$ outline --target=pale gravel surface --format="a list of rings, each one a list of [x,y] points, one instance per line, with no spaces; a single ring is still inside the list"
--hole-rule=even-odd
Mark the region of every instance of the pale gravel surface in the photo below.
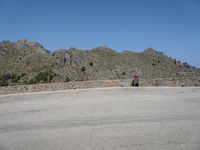
[[[154,88],[146,87],[139,88],[107,88],[61,91],[20,94],[0,95],[0,150],[200,150],[200,88],[191,87],[189,88],[181,88],[159,87]]]

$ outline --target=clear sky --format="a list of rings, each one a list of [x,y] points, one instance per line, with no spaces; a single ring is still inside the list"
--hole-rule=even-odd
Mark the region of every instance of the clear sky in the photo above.
[[[82,49],[90,49],[99,46],[106,46],[119,51],[126,50],[142,51],[146,48],[151,47],[164,52],[166,54],[184,62],[187,62],[200,68],[200,0],[0,0],[0,41],[5,40],[9,40],[14,41],[26,38],[41,43],[43,46],[52,51],[61,48],[76,47]]]

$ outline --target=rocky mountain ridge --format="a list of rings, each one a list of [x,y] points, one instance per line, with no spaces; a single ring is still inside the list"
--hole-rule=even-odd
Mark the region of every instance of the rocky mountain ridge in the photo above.
[[[61,82],[76,81],[99,80],[129,79],[135,74],[139,74],[143,78],[191,78],[200,77],[200,70],[195,67],[167,56],[163,53],[150,48],[147,49],[142,52],[138,52],[128,51],[118,52],[106,47],[99,47],[89,50],[82,50],[74,48],[65,49],[61,49],[51,52],[46,49],[39,43],[28,40],[19,40],[21,41],[14,42],[6,41],[0,42],[0,85],[27,84],[31,84],[49,82]]]

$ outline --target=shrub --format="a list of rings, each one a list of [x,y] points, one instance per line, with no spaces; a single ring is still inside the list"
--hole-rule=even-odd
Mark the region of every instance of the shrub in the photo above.
[[[42,71],[44,72],[39,72],[34,78],[35,83],[40,83],[41,82],[46,83],[50,83],[52,80],[54,76],[55,75],[51,72],[53,71]]]
[[[30,83],[26,80],[25,80],[21,83],[23,84],[27,84]]]
[[[12,83],[16,83],[20,80],[20,76],[17,75],[13,73],[12,75],[11,73],[11,81]]]
[[[174,61],[175,66],[177,62],[175,58]]]
[[[4,80],[8,80],[11,79],[11,74],[9,73],[5,73],[7,74],[3,74],[2,77]]]
[[[4,80],[0,80],[0,86],[8,86],[8,82]]]
[[[83,68],[82,66],[81,71],[85,71],[86,70],[84,66]]]
[[[71,81],[69,77],[66,77],[64,82],[68,82]]]
[[[185,63],[183,63],[184,67],[189,68],[190,68],[189,64]]]
[[[8,82],[4,79],[2,75],[0,75],[0,86],[8,86]]]
[[[88,65],[93,66],[93,62],[89,62],[91,63]]]
[[[51,72],[49,75],[49,83],[53,80],[54,76],[53,72],[52,74]]]
[[[24,77],[25,75],[25,73],[23,73],[19,76]]]
[[[33,79],[31,79],[27,82],[30,84],[36,84],[36,81]]]
[[[8,83],[16,83],[20,80],[20,76],[16,75],[18,74],[12,73],[13,74],[9,73],[5,73],[1,75],[0,76],[0,86],[6,86],[10,84]]]
[[[36,83],[38,83],[42,81],[43,82],[47,82],[48,80],[48,72],[46,71],[42,72],[40,72],[36,75],[34,79],[35,79]]]

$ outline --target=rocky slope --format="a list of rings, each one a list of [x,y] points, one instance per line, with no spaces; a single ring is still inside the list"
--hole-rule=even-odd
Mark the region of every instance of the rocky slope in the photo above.
[[[24,84],[28,84],[48,82],[60,82],[93,80],[116,79],[130,79],[135,74],[140,74],[141,78],[191,78],[200,76],[200,70],[197,68],[186,63],[183,63],[151,48],[146,49],[144,52],[138,53],[130,51],[117,52],[109,48],[104,47],[100,47],[90,50],[80,50],[75,48],[65,49],[60,49],[53,52],[46,50],[43,46],[38,43],[27,40],[21,40],[16,42],[5,41],[0,43],[0,85]]]

